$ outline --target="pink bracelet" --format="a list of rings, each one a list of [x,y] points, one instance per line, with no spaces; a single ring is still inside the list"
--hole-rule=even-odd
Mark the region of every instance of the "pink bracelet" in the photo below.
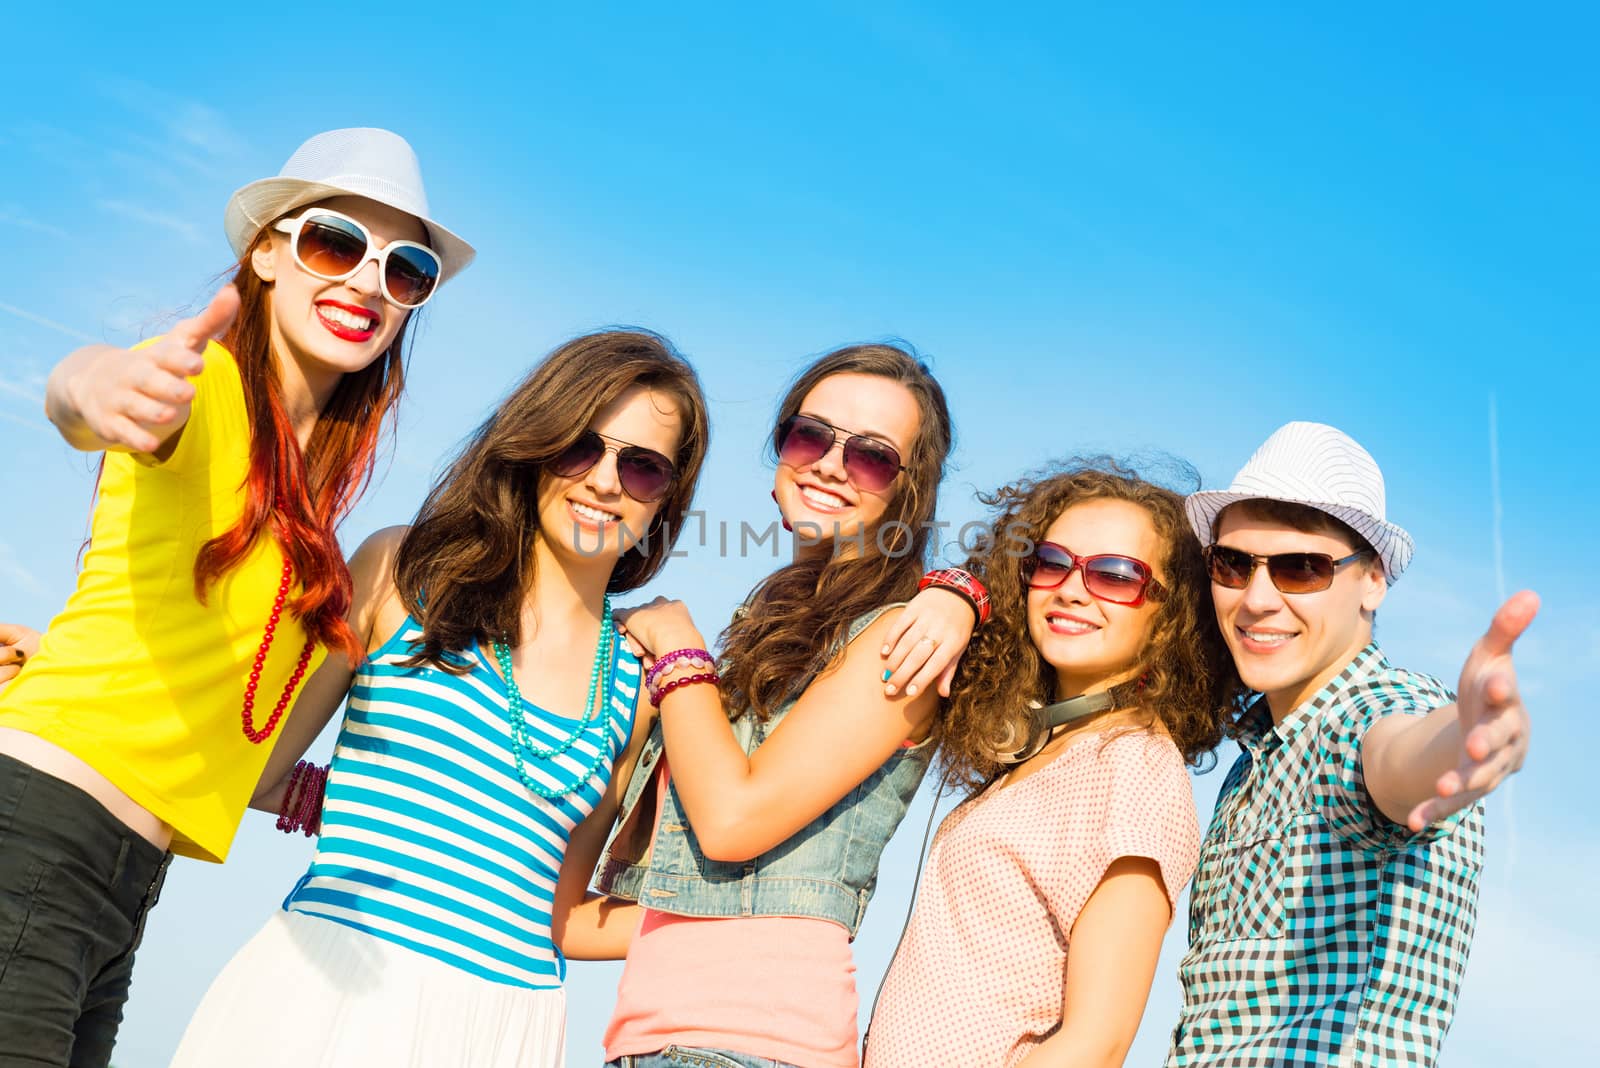
[[[300,829],[308,837],[315,835],[319,830],[328,772],[327,768],[302,760],[297,763],[290,776],[280,808],[276,828],[290,834]]]
[[[689,667],[698,669],[711,668],[714,662],[708,650],[693,648],[683,648],[666,653],[657,658],[645,677],[646,690],[653,695],[656,689],[656,681],[679,661],[685,661]]]
[[[295,766],[289,776],[280,805],[276,828],[286,833],[291,833],[297,828],[291,825],[291,811],[297,788],[307,768],[311,766],[309,762],[301,760]]]
[[[300,815],[300,821],[305,836],[310,837],[315,836],[320,828],[321,813],[323,808],[328,771],[326,767],[313,766],[312,771],[315,776],[314,782],[308,784],[308,788],[304,791]]]

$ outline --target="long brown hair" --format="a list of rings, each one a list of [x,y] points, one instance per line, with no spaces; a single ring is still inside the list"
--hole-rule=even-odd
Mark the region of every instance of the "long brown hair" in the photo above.
[[[1135,470],[1105,456],[1075,461],[979,497],[997,511],[983,548],[965,566],[981,578],[991,595],[992,617],[978,631],[963,658],[945,716],[936,724],[945,782],[976,792],[1006,768],[999,756],[1021,748],[1035,728],[1029,702],[1049,703],[1067,696],[1055,694],[1055,673],[1029,637],[1026,588],[1022,575],[1023,560],[1066,508],[1089,500],[1108,499],[1132,503],[1147,511],[1164,548],[1162,561],[1154,564],[1166,589],[1136,663],[1143,669],[1138,680],[1111,688],[1118,708],[1137,710],[1148,727],[1160,723],[1190,764],[1199,765],[1220,741],[1242,687],[1216,623],[1200,546],[1190,530],[1180,494],[1142,478]],[[1200,481],[1190,466],[1180,463],[1180,477],[1197,489]]]
[[[850,557],[820,552],[782,567],[762,582],[720,637],[724,662],[720,690],[731,717],[748,709],[763,720],[826,665],[826,652],[845,635],[852,620],[876,607],[911,597],[922,572],[946,458],[952,445],[953,428],[942,388],[922,360],[899,346],[881,343],[848,346],[828,353],[801,372],[780,402],[775,427],[798,412],[807,394],[825,378],[844,373],[874,375],[902,384],[913,396],[919,408],[918,430],[894,494],[881,518],[860,534],[863,553]],[[775,456],[778,446],[776,428],[771,444]]]
[[[537,496],[544,466],[577,440],[600,410],[633,385],[644,386],[673,398],[678,408],[682,431],[674,461],[676,476],[649,532],[617,562],[606,588],[613,593],[637,588],[655,575],[668,557],[692,498],[709,439],[709,420],[698,376],[665,338],[647,330],[598,331],[566,342],[540,362],[466,442],[448,470],[430,492],[397,552],[395,586],[424,629],[413,662],[429,662],[451,671],[461,667],[449,654],[469,647],[472,640],[519,639],[522,603],[534,580],[532,550],[538,533]]]
[[[231,278],[239,293],[241,308],[222,340],[239,367],[250,430],[250,455],[243,512],[235,526],[201,546],[194,564],[194,593],[204,603],[209,586],[244,560],[261,534],[270,532],[290,562],[302,591],[288,606],[313,639],[358,662],[365,651],[345,619],[352,597],[352,582],[335,529],[371,481],[378,441],[392,425],[392,416],[403,389],[408,316],[387,349],[366,368],[343,374],[302,451],[284,406],[278,364],[271,347],[272,287],[256,274],[248,251]]]

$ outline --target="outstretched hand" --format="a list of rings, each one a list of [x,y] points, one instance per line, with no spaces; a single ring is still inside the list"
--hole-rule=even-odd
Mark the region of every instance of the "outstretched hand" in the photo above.
[[[1518,690],[1512,648],[1537,614],[1540,603],[1537,594],[1524,590],[1512,596],[1497,611],[1486,634],[1475,644],[1464,665],[1457,689],[1457,715],[1462,742],[1458,766],[1441,775],[1435,786],[1436,796],[1416,805],[1406,822],[1414,832],[1477,801],[1522,767],[1529,748],[1530,718]]]
[[[67,389],[84,427],[102,448],[123,448],[142,453],[154,453],[186,423],[196,387],[188,380],[204,370],[203,354],[210,339],[225,332],[239,311],[239,295],[232,285],[223,286],[201,313],[178,323],[153,344],[132,351],[106,347],[76,373]]]

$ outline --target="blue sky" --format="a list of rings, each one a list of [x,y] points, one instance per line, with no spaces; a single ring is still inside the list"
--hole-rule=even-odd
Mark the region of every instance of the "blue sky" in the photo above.
[[[1312,15],[1246,5],[1229,13],[852,5],[773,13],[610,4],[604,10],[384,18],[382,11],[193,8],[157,25],[146,10],[75,8],[72,21],[47,21],[38,6],[8,15],[7,109],[0,121],[0,480],[0,618],[43,624],[70,591],[92,483],[90,462],[61,445],[39,412],[48,367],[83,340],[135,341],[204,300],[229,261],[220,212],[234,187],[272,173],[311,132],[353,124],[391,127],[417,146],[437,215],[480,247],[480,259],[427,310],[394,461],[343,531],[348,542],[411,515],[439,461],[529,363],[574,332],[625,322],[666,332],[700,368],[714,407],[713,450],[698,503],[716,520],[764,524],[771,517],[761,442],[782,384],[808,357],[847,341],[902,336],[927,354],[951,396],[960,438],[941,513],[958,524],[979,514],[971,494],[1072,452],[1168,450],[1195,463],[1209,486],[1224,485],[1258,442],[1288,419],[1331,421],[1355,435],[1386,469],[1390,514],[1418,538],[1418,559],[1384,605],[1381,637],[1393,660],[1451,678],[1505,588],[1538,588],[1546,608],[1519,653],[1537,732],[1529,768],[1489,806],[1489,856],[1477,939],[1444,1066],[1555,1063],[1588,1046],[1600,937],[1580,920],[1600,863],[1585,787],[1600,731],[1589,712],[1600,661],[1600,581],[1594,571],[1597,234],[1596,17],[1580,6],[1371,8]],[[225,867],[180,862],[150,926],[117,1059],[122,1068],[162,1066],[209,979],[291,887],[310,851],[251,818]],[[904,915],[927,796],[888,851],[878,896],[857,946],[862,999],[869,1002]],[[771,562],[692,549],[648,591],[680,594],[712,629]],[[575,964],[569,989],[571,1061],[594,1064],[617,970]],[[1179,921],[1130,1063],[1157,1064],[1175,1013]],[[1496,404],[1504,576],[1496,573],[1489,398]],[[1203,817],[1222,775],[1195,778]],[[294,1013],[264,990],[262,1012]]]

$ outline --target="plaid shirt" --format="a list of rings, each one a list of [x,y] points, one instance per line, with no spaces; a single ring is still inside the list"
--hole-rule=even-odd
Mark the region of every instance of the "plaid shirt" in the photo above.
[[[1433,1065],[1451,1021],[1472,938],[1483,849],[1483,808],[1477,804],[1415,834],[1379,813],[1366,793],[1359,749],[1366,731],[1378,718],[1397,713],[1420,714],[1454,699],[1437,679],[1391,667],[1375,644],[1370,644],[1311,700],[1274,727],[1265,698],[1258,699],[1241,719],[1241,754],[1225,780],[1204,845],[1191,896],[1189,950],[1179,969],[1186,997],[1167,1062],[1168,1068],[1292,1065],[1375,1067]]]

